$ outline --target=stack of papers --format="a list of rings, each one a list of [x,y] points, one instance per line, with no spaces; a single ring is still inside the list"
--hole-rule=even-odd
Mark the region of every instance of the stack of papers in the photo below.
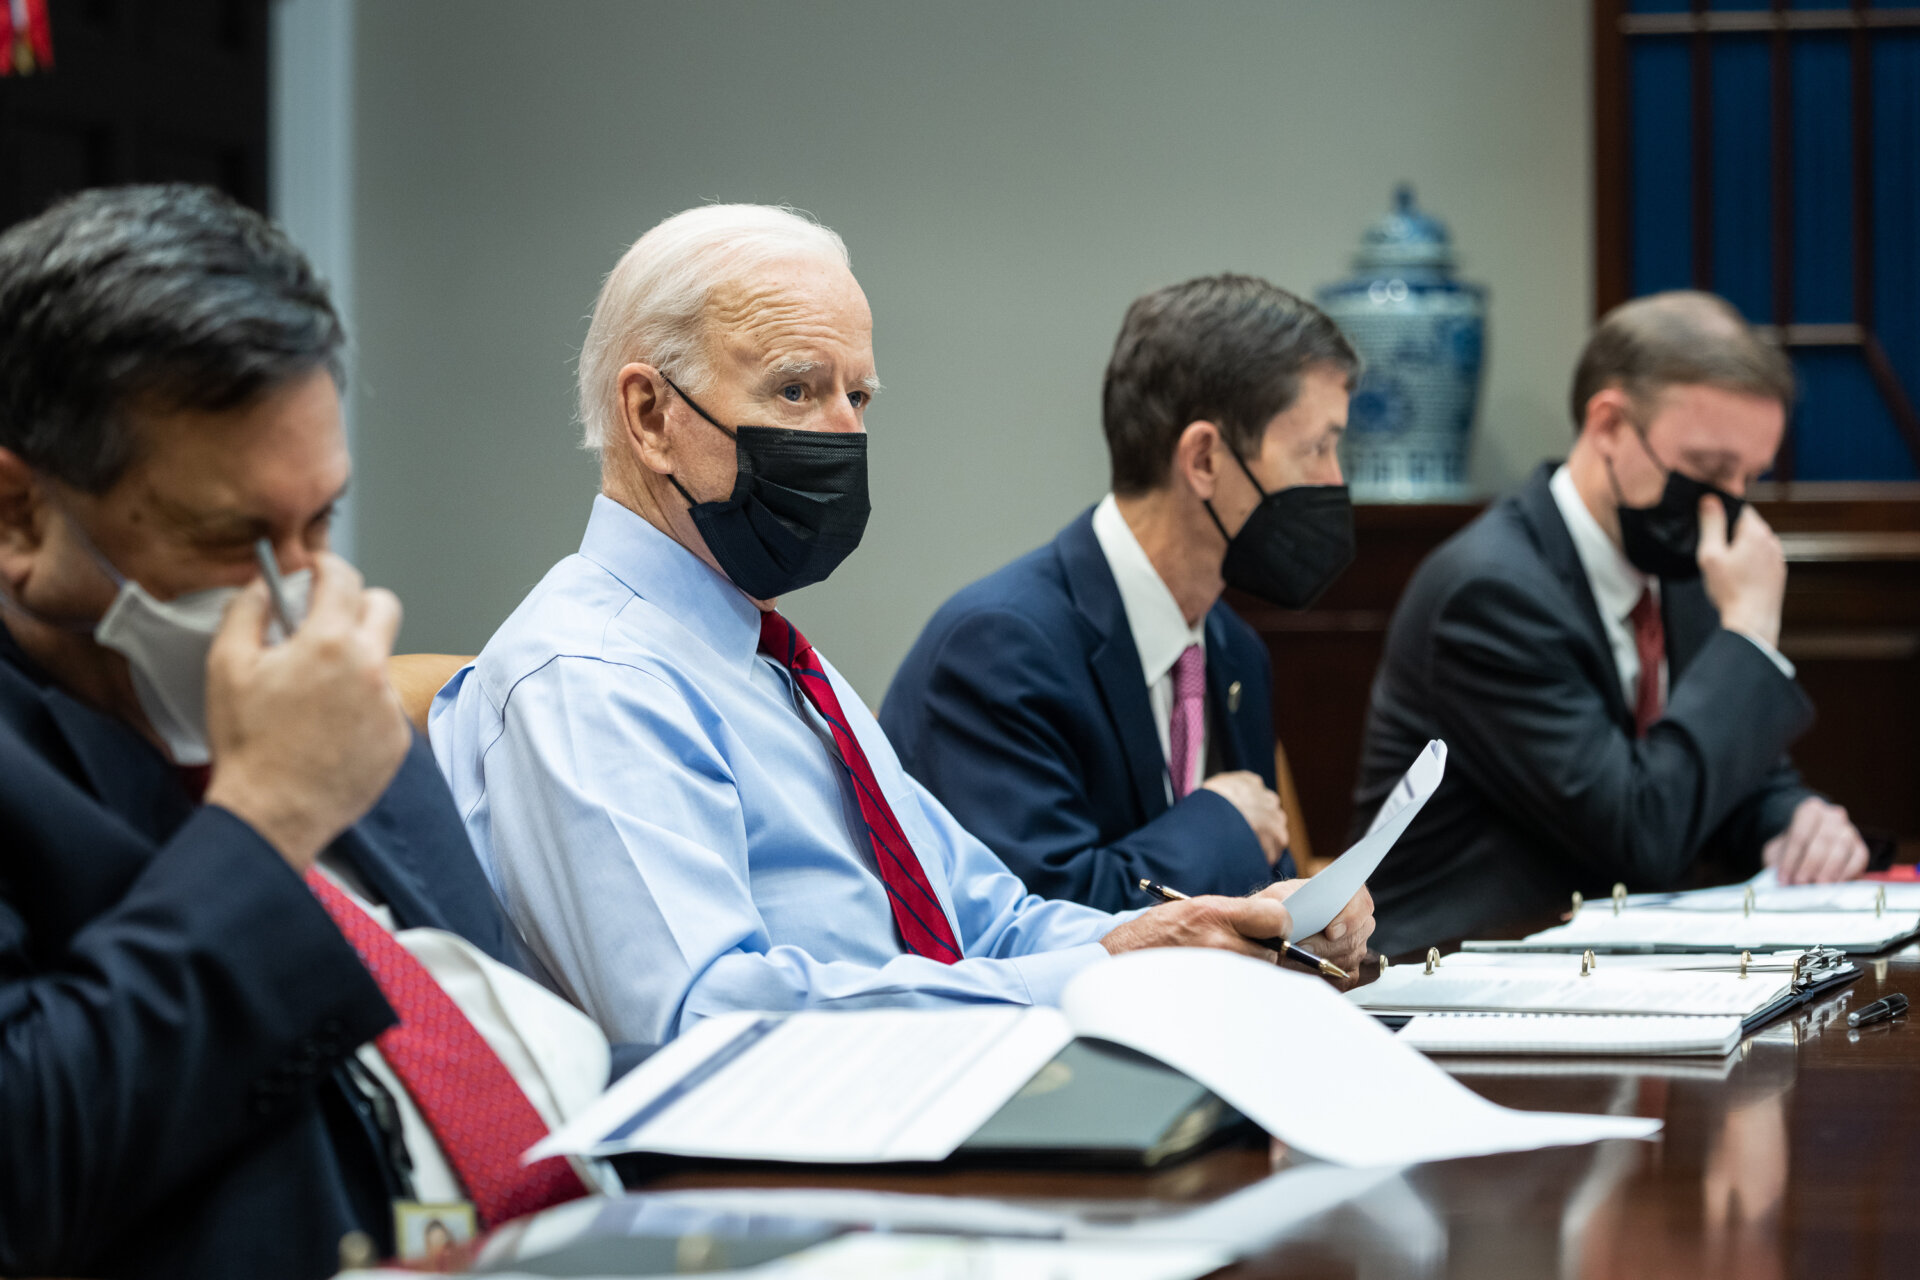
[[[1401,1040],[1430,1054],[1725,1055],[1738,1045],[1744,1027],[1758,1025],[1795,1004],[1792,967],[1750,965],[1747,977],[1732,969],[1669,968],[1615,963],[1612,956],[1585,974],[1574,956],[1451,956],[1431,972],[1411,965],[1389,970],[1377,982],[1350,993],[1349,1000],[1379,1015],[1411,1015]]]
[[[1545,1054],[1625,1056],[1730,1055],[1743,1035],[1740,1017],[1531,1015],[1525,1014],[1442,1014],[1414,1016],[1402,1031],[1399,1038],[1424,1052],[1438,1054]]]
[[[1577,1013],[1581,1014],[1751,1017],[1791,995],[1791,974],[1777,970],[1741,977],[1734,972],[1615,969],[1603,961],[1587,976],[1560,968],[1454,967],[1444,963],[1430,974],[1413,965],[1392,969],[1375,983],[1351,992],[1349,999],[1375,1013]]]

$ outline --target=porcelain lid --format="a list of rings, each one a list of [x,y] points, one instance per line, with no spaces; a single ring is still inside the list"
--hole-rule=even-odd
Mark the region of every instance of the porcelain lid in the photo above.
[[[1353,261],[1355,269],[1367,271],[1389,268],[1424,268],[1445,270],[1455,266],[1450,237],[1443,223],[1419,208],[1412,185],[1404,182],[1395,187],[1393,208],[1363,232],[1360,248]]]

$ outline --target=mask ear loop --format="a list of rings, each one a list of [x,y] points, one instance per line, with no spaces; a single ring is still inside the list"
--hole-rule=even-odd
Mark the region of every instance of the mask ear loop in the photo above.
[[[57,496],[50,484],[45,484],[49,507],[57,511],[75,533],[81,545],[114,587],[116,594],[126,589],[130,582],[98,547],[66,502]],[[92,623],[67,623],[44,617],[14,597],[11,590],[0,590],[0,610],[10,610],[17,615],[37,624],[76,634],[91,634],[99,624],[98,620]]]
[[[1238,451],[1226,439],[1223,432],[1220,439],[1263,501],[1270,496],[1254,475]],[[1231,546],[1234,537],[1228,533],[1213,507],[1209,499],[1203,499],[1203,505],[1225,541]]]
[[[47,489],[49,505],[60,513],[62,517],[74,531],[83,547],[108,578],[117,590],[125,588],[129,581],[100,549],[67,503],[48,484]]]
[[[724,426],[661,370],[660,377],[669,387],[703,419],[736,443],[738,438],[736,432]],[[684,499],[690,508],[701,504],[688,492],[673,473],[667,473],[668,480]]]
[[[1646,455],[1662,473],[1664,479],[1672,475],[1674,469],[1663,462],[1651,448],[1650,442],[1640,424],[1629,416],[1627,419],[1630,429],[1640,444],[1643,451]]]

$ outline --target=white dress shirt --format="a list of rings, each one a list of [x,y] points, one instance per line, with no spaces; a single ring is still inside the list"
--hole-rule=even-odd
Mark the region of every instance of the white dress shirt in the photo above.
[[[1121,514],[1111,492],[1095,507],[1091,526],[1115,580],[1139,656],[1164,761],[1171,761],[1171,720],[1175,696],[1173,667],[1186,648],[1197,644],[1205,654],[1204,616],[1198,625],[1189,626],[1180,607]],[[1189,793],[1204,781],[1207,718],[1203,701],[1201,725],[1201,750],[1193,752],[1192,773],[1186,789]],[[1170,771],[1165,780],[1169,803],[1174,799]]]
[[[425,927],[395,931],[391,910],[369,899],[367,888],[345,863],[323,854],[318,870],[399,942],[442,988],[500,1059],[550,1130],[583,1111],[605,1088],[611,1060],[608,1040],[588,1016],[528,977],[498,962],[454,933]],[[372,1041],[355,1051],[360,1062],[393,1098],[411,1167],[414,1199],[426,1203],[450,1203],[468,1198],[441,1145],[400,1078]],[[615,1194],[621,1189],[616,1175],[600,1161],[570,1160],[588,1187]]]
[[[955,964],[905,952],[851,781],[786,667],[758,653],[761,613],[733,584],[638,515],[603,496],[596,499],[579,554],[557,563],[469,665],[435,697],[430,738],[483,867],[533,951],[564,990],[617,1039],[661,1044],[714,1013],[884,1006],[947,1007],[987,1001],[1053,1005],[1075,973],[1108,957],[1099,939],[1131,916],[1038,898],[906,772],[860,696],[821,658],[846,718],[966,957]]]
[[[1636,704],[1640,665],[1630,614],[1644,590],[1652,589],[1656,606],[1660,603],[1660,582],[1636,568],[1601,527],[1580,496],[1567,467],[1563,463],[1550,478],[1550,491],[1571,537],[1602,620],[1619,675],[1626,704],[1630,709]],[[1794,665],[1771,646],[1752,636],[1746,636],[1789,680],[1794,677]],[[1659,677],[1662,707],[1668,702],[1669,668],[1663,656]]]

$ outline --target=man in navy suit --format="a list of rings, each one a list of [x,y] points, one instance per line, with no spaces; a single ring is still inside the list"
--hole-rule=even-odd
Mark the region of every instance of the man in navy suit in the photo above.
[[[1044,546],[958,593],[936,613],[898,671],[880,717],[905,766],[1038,893],[1116,910],[1142,903],[1141,878],[1193,893],[1239,894],[1293,875],[1285,818],[1275,791],[1269,660],[1259,635],[1220,598],[1229,584],[1286,608],[1304,608],[1352,558],[1352,520],[1336,452],[1359,359],[1337,327],[1314,306],[1260,279],[1231,275],[1197,279],[1144,296],[1129,308],[1104,379],[1103,424],[1111,458],[1112,492]],[[1361,937],[1333,941],[1342,954],[1363,943],[1372,921],[1362,912]]]
[[[344,336],[322,284],[284,235],[262,218],[203,188],[146,187],[84,193],[0,235],[0,1134],[0,1274],[320,1277],[334,1273],[352,1231],[383,1257],[393,1252],[393,1202],[427,1190],[459,1156],[405,1124],[412,1102],[379,1082],[369,1041],[404,1020],[324,897],[377,930],[431,927],[488,983],[514,982],[515,946],[426,745],[411,734],[383,667],[400,619],[398,603],[328,552],[328,520],[349,473],[335,380]],[[304,620],[278,644],[254,554],[260,538],[307,597]],[[605,1083],[606,1047],[581,1059]]]

